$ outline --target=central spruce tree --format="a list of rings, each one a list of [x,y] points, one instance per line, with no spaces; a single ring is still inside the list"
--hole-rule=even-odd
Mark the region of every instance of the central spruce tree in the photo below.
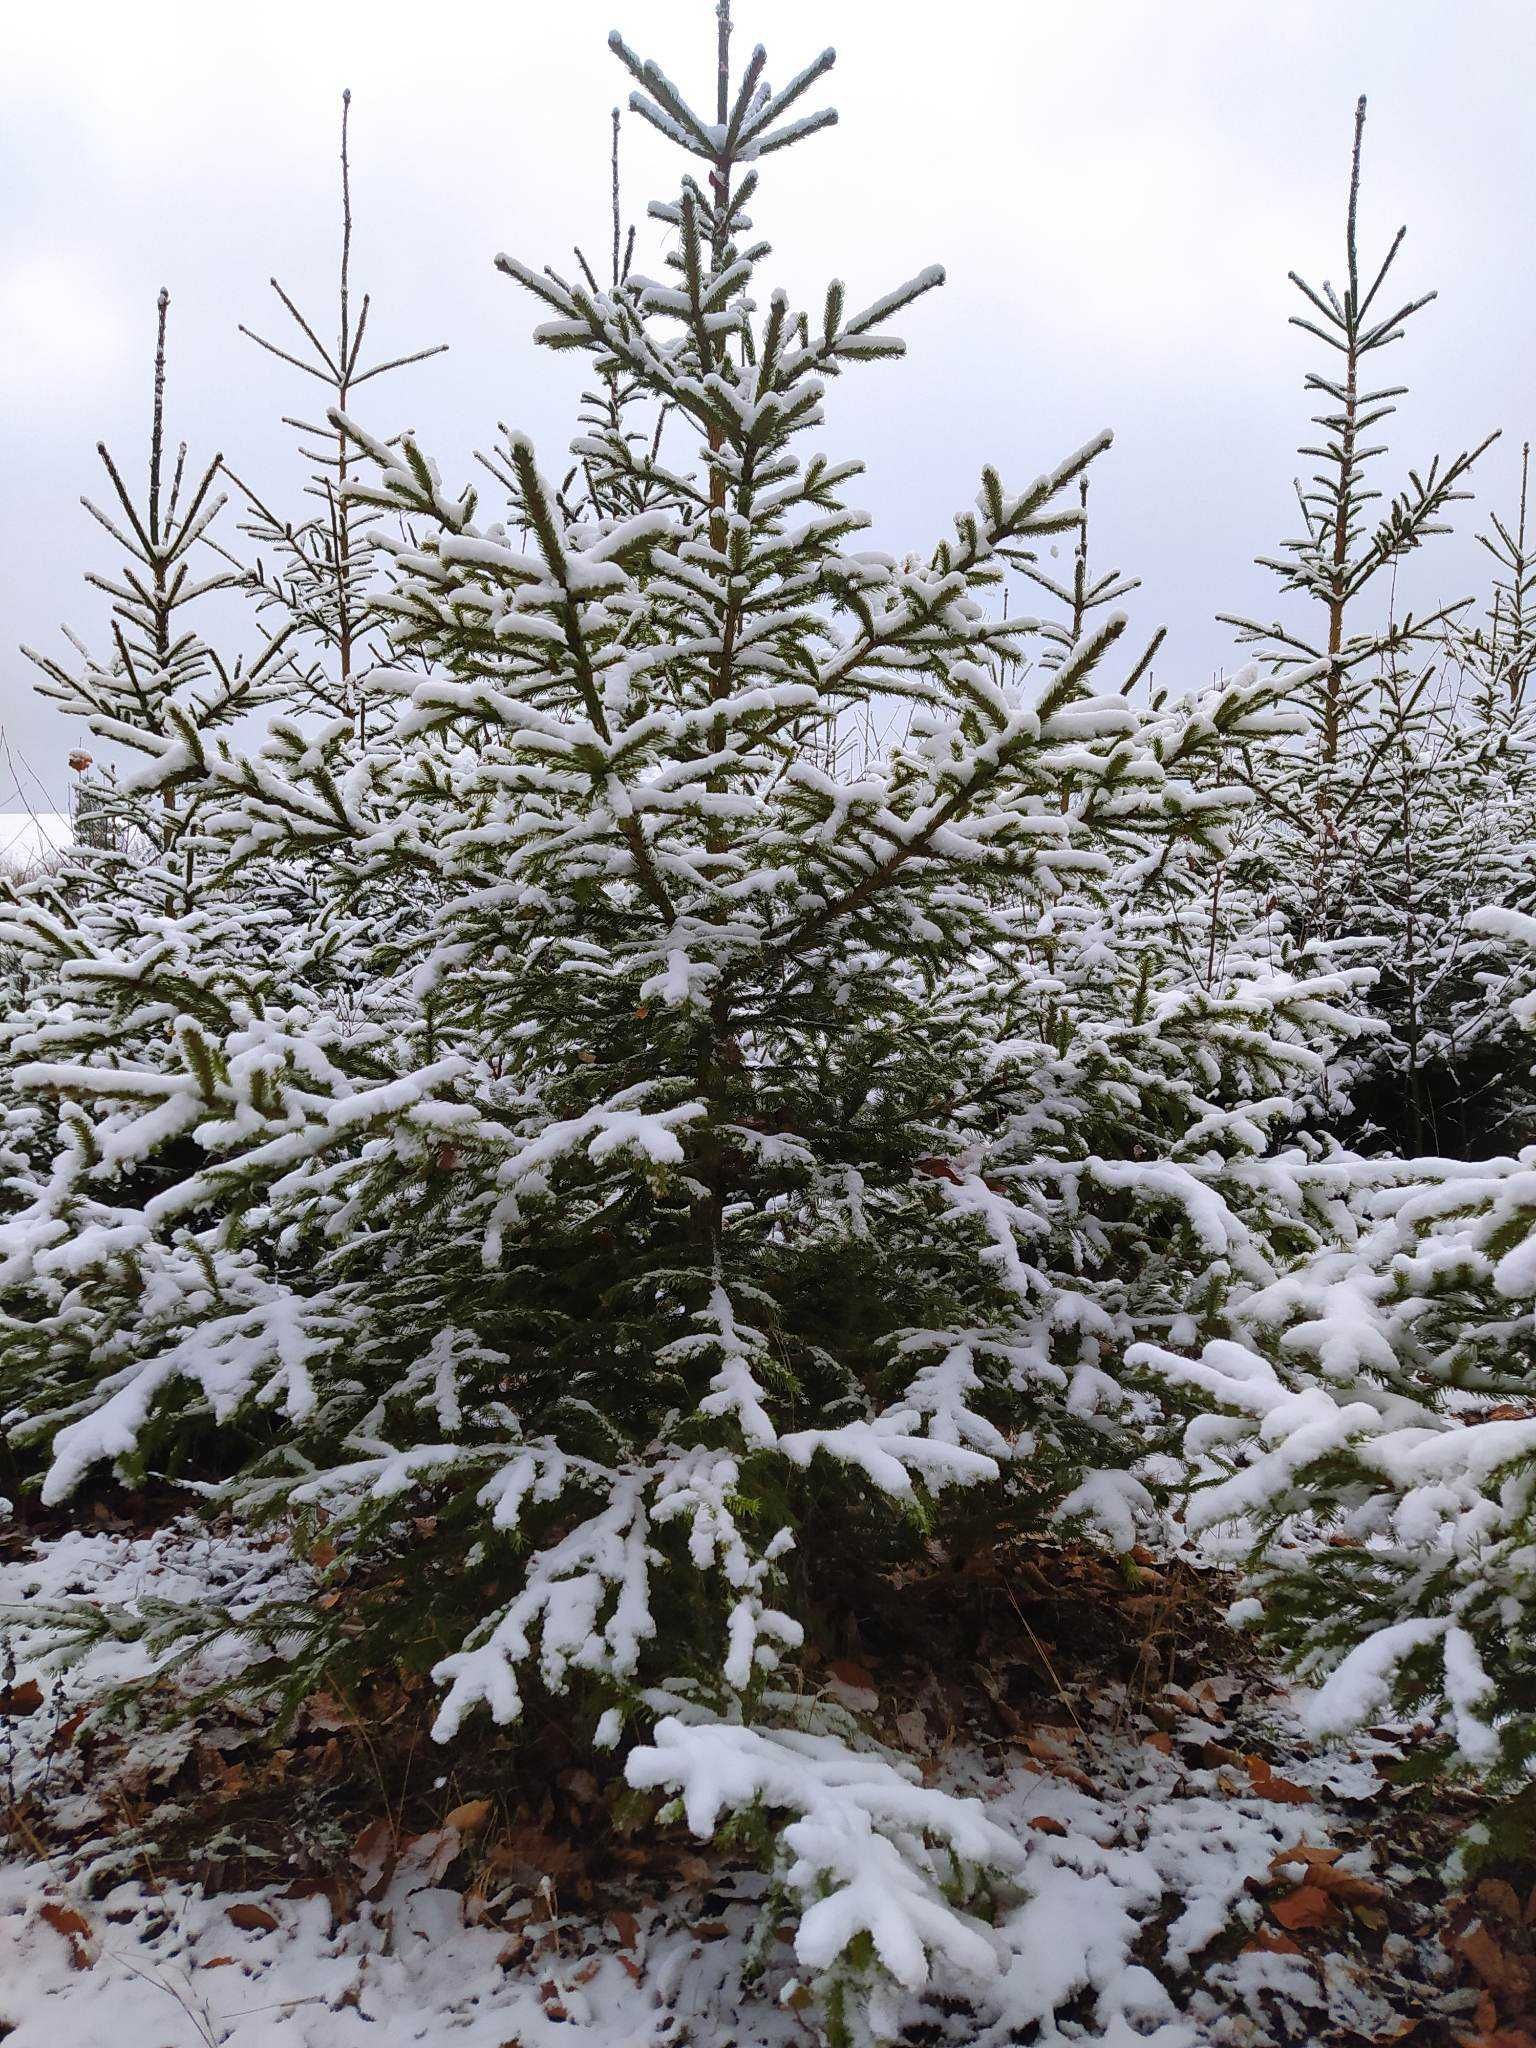
[[[588,357],[594,380],[563,484],[520,433],[485,458],[503,505],[450,489],[409,439],[394,444],[337,410],[339,533],[362,502],[387,516],[365,605],[390,652],[244,749],[173,688],[165,718],[125,735],[142,759],[124,789],[197,815],[199,862],[220,884],[220,920],[165,928],[88,981],[62,1029],[24,1032],[7,1049],[9,1091],[51,1109],[54,1150],[15,1178],[0,1250],[13,1430],[51,1448],[46,1497],[61,1502],[102,1459],[128,1477],[165,1469],[216,1428],[227,1459],[216,1500],[325,1537],[349,1597],[287,1614],[282,1681],[295,1698],[349,1660],[431,1669],[445,1742],[476,1708],[513,1723],[531,1691],[561,1695],[600,1748],[627,1745],[630,1783],[675,1792],[701,1834],[726,1810],[788,1816],[774,1855],[807,1968],[884,1971],[915,1989],[935,1956],[974,1976],[997,1954],[987,1920],[1020,1854],[973,1803],[918,1785],[786,1665],[862,1574],[923,1552],[941,1491],[971,1490],[944,1534],[1080,1526],[1127,1548],[1153,1499],[1144,1465],[1175,1419],[1121,1368],[1130,1341],[1220,1336],[1228,1287],[1316,1237],[1324,1215],[1265,1155],[1341,1032],[1348,977],[1302,981],[1244,961],[1192,978],[1182,917],[1229,838],[1228,750],[1275,728],[1269,690],[1250,674],[1198,701],[1137,703],[1110,662],[1124,619],[1085,605],[1068,631],[1005,604],[1003,582],[1082,524],[1081,483],[1107,435],[1013,491],[990,468],[947,539],[900,558],[867,546],[845,492],[860,467],[823,449],[823,412],[839,375],[902,352],[890,323],[942,280],[934,269],[857,311],[835,282],[812,314],[767,286],[749,215],[762,160],[833,122],[804,108],[832,53],[771,90],[760,49],[736,77],[721,4],[716,105],[707,116],[615,37],[638,111],[691,160],[676,199],[652,208],[667,247],[656,277],[615,256],[610,285],[499,260],[541,307],[540,343]],[[280,894],[320,937],[273,949],[241,922],[243,876],[257,917]]]

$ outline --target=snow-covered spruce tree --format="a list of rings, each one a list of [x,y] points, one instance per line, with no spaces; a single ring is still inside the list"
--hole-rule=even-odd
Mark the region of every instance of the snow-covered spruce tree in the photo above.
[[[53,1405],[78,1398],[82,1378],[164,1336],[187,1289],[216,1284],[214,1298],[256,1314],[265,1298],[253,1265],[239,1259],[208,1276],[185,1242],[110,1240],[118,1284],[103,1291],[100,1318],[36,1317],[36,1304],[57,1302],[54,1280],[101,1218],[91,1176],[104,1170],[145,1203],[189,1164],[171,1076],[207,1073],[208,1045],[226,1042],[240,1019],[320,1007],[345,1031],[373,1001],[329,847],[318,858],[301,833],[252,831],[232,867],[229,835],[207,829],[228,789],[139,784],[112,769],[88,772],[93,822],[54,873],[10,893],[0,923],[0,960],[16,987],[0,1039],[0,1089],[10,1101],[6,1126],[29,1134],[29,1159],[53,1180],[57,1224],[16,1323],[0,1322],[0,1407],[18,1420],[13,1441],[47,1441]],[[255,713],[282,713],[268,745],[302,751],[319,790],[345,775],[362,738],[353,667],[377,653],[369,587],[373,557],[360,512],[343,499],[350,451],[338,438],[308,483],[320,512],[285,520],[247,490],[248,531],[265,552],[247,564],[219,538],[221,456],[190,481],[184,445],[170,462],[165,441],[166,293],[160,295],[146,492],[136,499],[107,450],[100,450],[118,503],[110,515],[88,507],[130,557],[117,574],[86,579],[111,599],[111,652],[100,660],[73,634],[74,664],[35,654],[45,695],[120,756],[153,758],[185,737],[194,744]],[[358,384],[440,352],[431,348],[368,364],[361,355],[371,302],[351,298],[350,94],[343,97],[338,339],[330,349],[276,285],[317,359],[309,365],[274,347],[342,399]],[[73,1060],[155,1070],[123,1084],[127,1116],[101,1159],[66,1094],[34,1085],[40,1057],[56,1080]],[[251,599],[255,653],[228,660],[187,622],[209,592],[232,589]],[[155,1469],[180,1469],[191,1452],[229,1462],[203,1417],[177,1415],[151,1434]],[[419,883],[388,909],[418,926],[430,912]],[[0,1210],[36,1199],[35,1176],[9,1177]],[[387,908],[377,895],[370,907],[381,937]],[[219,638],[242,637],[227,616]]]
[[[1423,934],[1427,1066],[1456,1075],[1462,1139],[1517,1141],[1516,1154],[1458,1160],[1322,1157],[1307,1171],[1335,1194],[1336,1241],[1230,1305],[1233,1335],[1188,1358],[1153,1345],[1131,1355],[1226,1412],[1196,1419],[1185,1448],[1215,1469],[1185,1512],[1194,1528],[1241,1520],[1257,1531],[1249,1617],[1319,1685],[1314,1724],[1325,1734],[1371,1722],[1390,1706],[1429,1719],[1436,1733],[1418,1748],[1418,1767],[1474,1772],[1511,1798],[1492,1830],[1499,1849],[1527,1853],[1536,1753],[1536,1420],[1531,1401],[1536,1312],[1536,1151],[1531,1148],[1532,1029],[1536,1029],[1536,919],[1532,915],[1529,571],[1525,551],[1525,461],[1519,511],[1508,523],[1494,515],[1487,544],[1500,570],[1485,620],[1459,630],[1442,660],[1453,681],[1431,734],[1437,774],[1438,926]],[[1385,787],[1413,768],[1389,759]],[[1406,719],[1394,745],[1407,753]]]
[[[1528,1855],[1536,1745],[1536,1432],[1531,1365],[1536,1326],[1536,1147],[1512,1156],[1472,1162],[1355,1162],[1339,1203],[1342,1242],[1235,1307],[1237,1341],[1213,1340],[1193,1359],[1150,1344],[1132,1356],[1224,1411],[1192,1424],[1187,1449],[1214,1469],[1185,1511],[1193,1528],[1245,1520],[1259,1531],[1252,1589],[1243,1609],[1319,1688],[1311,1713],[1318,1733],[1342,1733],[1398,1708],[1434,1730],[1416,1749],[1417,1769],[1473,1772],[1511,1800],[1492,1830],[1497,1847]],[[1479,930],[1536,961],[1536,919],[1498,907],[1473,919]],[[1536,1028],[1536,1007],[1527,989],[1513,1003],[1518,1025]]]
[[[1516,719],[1527,706],[1533,669],[1536,665],[1536,559],[1528,533],[1529,442],[1522,446],[1517,512],[1507,520],[1496,512],[1490,514],[1491,532],[1478,536],[1496,568],[1485,620],[1475,624],[1467,638],[1467,656],[1477,667],[1479,711],[1489,729]]]
[[[180,444],[167,474],[165,403],[169,293],[159,293],[146,490],[136,497],[104,443],[97,446],[116,501],[109,512],[86,500],[85,507],[128,557],[114,574],[87,573],[86,582],[110,599],[110,650],[98,657],[72,632],[70,661],[23,649],[42,674],[39,691],[69,718],[130,747],[142,731],[166,738],[186,716],[209,728],[227,722],[271,697],[270,673],[282,644],[268,648],[258,673],[226,671],[210,643],[189,623],[190,610],[229,579],[202,546],[226,501],[217,486],[221,459],[216,454],[199,476],[187,474],[187,445]],[[89,851],[131,848],[136,867],[150,854],[171,855],[170,876],[135,887],[131,873],[96,887],[95,895],[149,902],[143,888],[152,886],[159,909],[195,885],[192,836],[171,792],[140,799],[114,789],[109,775],[99,776],[89,807],[101,820],[100,828],[79,836]],[[74,881],[85,890],[89,864]]]
[[[369,721],[385,714],[366,698],[359,679],[386,653],[376,513],[350,492],[356,449],[334,416],[361,389],[446,352],[446,343],[369,355],[379,324],[372,295],[354,285],[354,219],[350,91],[343,91],[340,122],[337,287],[330,316],[304,311],[275,276],[268,281],[293,326],[285,347],[242,324],[239,331],[271,358],[297,372],[306,395],[319,383],[325,394],[323,421],[287,415],[305,471],[298,517],[273,508],[282,495],[225,469],[244,501],[243,546],[219,550],[265,631],[281,630],[289,651],[284,726],[270,740],[287,753],[297,750],[326,785],[345,783],[368,739]],[[267,983],[266,1004],[320,1007],[348,1031],[387,1006],[388,994],[374,979],[386,932],[418,930],[430,922],[439,899],[431,875],[418,871],[397,873],[393,890],[375,885],[367,902],[371,946],[358,944],[345,855],[326,841],[256,826],[268,856],[253,863],[248,842],[236,863],[247,885],[253,872],[288,934],[280,977]]]
[[[1380,972],[1373,1011],[1383,1025],[1356,1056],[1354,1084],[1333,1106],[1356,1136],[1417,1151],[1458,1143],[1457,1077],[1445,1067],[1447,943],[1464,918],[1467,851],[1460,758],[1479,743],[1463,718],[1456,629],[1470,599],[1415,613],[1397,610],[1398,573],[1427,540],[1446,531],[1450,507],[1466,497],[1470,470],[1495,436],[1445,462],[1436,457],[1386,501],[1373,476],[1387,449],[1381,433],[1405,388],[1379,382],[1374,358],[1403,338],[1408,322],[1435,296],[1385,297],[1406,230],[1400,229],[1369,282],[1360,267],[1357,226],[1365,100],[1356,108],[1346,224],[1344,286],[1315,288],[1291,273],[1308,307],[1292,321],[1330,353],[1305,382],[1322,403],[1314,419],[1320,438],[1299,452],[1320,466],[1296,487],[1302,528],[1266,566],[1298,604],[1290,624],[1229,617],[1243,645],[1306,717],[1305,735],[1253,751],[1245,772],[1262,805],[1240,862],[1262,898],[1287,906],[1298,938],[1365,943]]]
[[[1536,560],[1529,551],[1527,524],[1529,447],[1522,450],[1517,507],[1507,519],[1494,510],[1480,539],[1496,567],[1484,616],[1455,635],[1453,696],[1459,729],[1441,802],[1455,817],[1447,864],[1460,875],[1459,886],[1446,892],[1452,913],[1434,934],[1430,1058],[1455,1078],[1456,1155],[1470,1157],[1528,1143],[1536,1132],[1536,1047],[1522,1026],[1523,1002],[1536,984],[1536,957],[1485,911],[1507,909],[1527,916],[1536,910],[1536,874],[1530,858],[1536,839],[1536,700],[1530,683],[1536,660]]]
[[[9,1000],[0,1027],[0,1111],[6,1136],[0,1217],[29,1213],[44,1184],[53,1190],[54,1223],[28,1243],[29,1295],[0,1299],[0,1403],[13,1420],[80,1397],[111,1356],[116,1315],[108,1295],[89,1325],[50,1320],[45,1307],[63,1296],[73,1253],[104,1213],[90,1198],[89,1176],[119,1176],[115,1199],[146,1199],[176,1159],[174,1122],[163,1106],[230,1020],[209,976],[229,982],[272,938],[254,931],[245,881],[237,904],[215,875],[221,860],[204,836],[205,798],[198,790],[140,789],[79,757],[89,782],[91,826],[48,870],[20,883],[0,882],[0,956]],[[127,557],[116,571],[86,579],[110,600],[107,650],[98,655],[72,633],[70,661],[34,653],[46,698],[112,746],[155,754],[186,732],[216,732],[280,696],[286,664],[283,632],[262,639],[253,659],[226,662],[191,622],[195,607],[229,580],[204,543],[225,501],[217,489],[218,458],[190,472],[184,443],[168,458],[165,431],[167,293],[159,294],[147,473],[137,494],[106,447],[98,449],[116,500],[110,511],[86,506]],[[39,1057],[56,1077],[76,1066],[106,1092],[112,1066],[138,1075],[124,1083],[116,1138],[99,1145],[92,1123],[57,1089],[30,1085]],[[137,1326],[153,1318],[153,1288],[138,1304],[125,1292],[117,1308]],[[161,1163],[139,1179],[139,1164],[153,1146]]]
[[[1530,908],[1534,899],[1529,854],[1536,828],[1536,729],[1525,689],[1531,656],[1530,628],[1515,594],[1523,577],[1523,508],[1512,532],[1495,512],[1483,540],[1499,567],[1485,617],[1470,624],[1460,617],[1407,669],[1395,652],[1383,660],[1378,689],[1381,729],[1373,788],[1360,805],[1352,855],[1354,914],[1360,928],[1385,940],[1375,1005],[1389,1030],[1354,1086],[1354,1126],[1381,1131],[1413,1155],[1431,1152],[1475,1159],[1532,1133],[1532,1050],[1514,1021],[1515,984],[1528,978],[1530,961],[1479,920],[1486,907]]]
[[[313,465],[303,490],[316,505],[297,521],[276,511],[250,486],[234,478],[247,503],[242,529],[259,551],[252,561],[230,555],[232,572],[263,614],[275,613],[285,627],[294,627],[311,660],[300,685],[291,692],[296,706],[352,725],[359,743],[366,737],[366,713],[357,686],[357,675],[378,657],[380,623],[372,511],[348,491],[355,450],[349,436],[330,416],[371,381],[445,352],[446,344],[434,344],[371,361],[363,355],[373,301],[367,292],[355,301],[352,279],[353,208],[349,136],[352,93],[342,95],[340,147],[341,222],[335,340],[328,343],[274,276],[269,283],[297,332],[287,348],[242,325],[240,331],[270,355],[321,384],[326,393],[327,418],[319,424],[296,418],[285,420],[301,436],[301,455]]]
[[[784,1666],[836,1608],[848,1571],[920,1553],[948,1488],[944,1535],[1085,1525],[1126,1546],[1152,1498],[1137,1468],[1168,1436],[1164,1411],[1118,1364],[1137,1334],[1192,1344],[1221,1331],[1234,1275],[1258,1285],[1327,1226],[1269,1143],[1342,1029],[1347,981],[1244,972],[1192,986],[1145,911],[1228,844],[1230,750],[1274,731],[1269,688],[1250,675],[1200,699],[1142,709],[1097,681],[1123,622],[1111,614],[1065,643],[996,601],[1006,573],[1082,518],[1075,491],[1106,436],[1014,493],[991,470],[949,540],[901,560],[850,545],[866,522],[841,495],[858,470],[817,444],[829,382],[900,347],[889,323],[941,278],[932,270],[856,313],[835,284],[814,321],[754,282],[766,256],[747,218],[760,160],[831,123],[800,110],[831,52],[773,92],[760,49],[733,82],[724,4],[713,120],[615,38],[638,112],[705,169],[655,212],[672,240],[662,279],[620,265],[609,289],[500,259],[546,309],[539,340],[589,355],[597,379],[561,490],[517,433],[491,458],[509,514],[483,522],[408,439],[396,447],[333,415],[373,473],[347,495],[407,521],[386,552],[392,659],[353,677],[362,719],[276,722],[255,754],[194,713],[139,735],[132,795],[195,808],[224,875],[304,863],[368,993],[366,1015],[299,976],[145,1010],[145,1038],[37,1055],[12,1078],[31,1100],[63,1101],[68,1137],[0,1234],[7,1313],[78,1366],[66,1409],[53,1386],[28,1417],[53,1435],[52,1501],[105,1459],[132,1476],[178,1428],[213,1420],[248,1454],[218,1500],[304,1529],[322,1514],[344,1598],[282,1615],[290,1696],[351,1665],[432,1668],[443,1741],[479,1706],[512,1723],[530,1690],[561,1695],[600,1748],[627,1742],[630,1784],[674,1793],[701,1835],[727,1814],[772,1817],[780,1900],[801,1913],[796,1952],[816,1972],[924,1985],[932,1960],[974,1979],[997,1954],[987,1923],[1021,1856],[974,1804],[923,1787]],[[218,984],[247,941],[197,932],[198,988]],[[886,733],[850,773],[829,730]]]

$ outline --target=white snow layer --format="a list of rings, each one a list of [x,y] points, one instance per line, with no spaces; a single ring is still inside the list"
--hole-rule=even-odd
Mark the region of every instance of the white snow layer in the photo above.
[[[818,1930],[797,1945],[770,1927],[764,1975],[742,1981],[767,1890],[758,1873],[726,1868],[709,1888],[633,1900],[634,1926],[563,1916],[539,1888],[497,1903],[495,1921],[450,1887],[426,1836],[381,1893],[339,1924],[324,1898],[288,1898],[283,1887],[215,1896],[147,1874],[96,1897],[60,1861],[0,1863],[0,2030],[10,2048],[403,2048],[425,2043],[487,2048],[587,2041],[595,2048],[662,2048],[685,2040],[761,2048],[816,2038],[796,1987],[812,1978]],[[1033,2024],[1039,2041],[1186,2048],[1238,2039],[1228,2029],[1259,1990],[1288,2008],[1384,2019],[1368,1989],[1344,1978],[1338,1957],[1304,1969],[1298,1959],[1250,1952],[1217,1964],[1202,1954],[1217,1937],[1257,1927],[1276,1858],[1302,1840],[1326,1844],[1331,1763],[1307,1758],[1297,1711],[1283,1696],[1257,1704],[1287,1747],[1281,1768],[1316,1791],[1316,1804],[1261,1799],[1241,1769],[1198,1762],[1202,1746],[1227,1730],[1217,1706],[1186,1726],[1169,1754],[1148,1741],[1138,1713],[1124,1700],[1118,1726],[1034,1742],[1035,1755],[958,1746],[931,1760],[922,1784],[906,1784],[872,1756],[860,1783],[879,1828],[905,1799],[918,1826],[924,1801],[941,1796],[1016,1867],[1021,1899],[991,1929],[976,1921],[976,1954],[940,1950],[928,1982],[914,1965],[905,1990],[877,1988],[868,2017],[887,2039],[922,2021],[950,2040],[998,2048]],[[154,1595],[190,1601],[213,1585],[231,1605],[278,1569],[274,1555],[199,1536],[187,1525],[146,1540],[70,1535],[0,1569],[0,1606],[35,1601],[39,1616],[61,1594],[86,1591],[106,1607]],[[108,1641],[70,1675],[72,1698],[128,1675],[134,1653]],[[42,1627],[13,1631],[19,1678],[51,1682]],[[52,1705],[11,1723],[21,1755],[45,1746]],[[236,1925],[229,1913],[259,1905],[276,1925]],[[763,1771],[759,1757],[721,1753],[721,1769]],[[814,1832],[821,1817],[810,1809],[788,1831]],[[694,1783],[685,1795],[707,1803],[718,1789]],[[871,1865],[855,1877],[878,1889],[883,1873]],[[828,1913],[853,1910],[834,1893]],[[858,1901],[878,1919],[878,1896]]]

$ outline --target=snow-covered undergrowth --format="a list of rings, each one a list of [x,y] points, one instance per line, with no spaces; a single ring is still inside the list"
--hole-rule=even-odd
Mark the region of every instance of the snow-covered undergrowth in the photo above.
[[[149,1600],[255,1602],[281,1581],[274,1555],[182,1524],[151,1537],[66,1535],[0,1567],[0,1604],[33,1617],[10,1633],[17,1666],[7,1703],[38,1703],[6,1717],[13,1767],[35,1818],[0,1872],[0,2014],[9,2048],[179,2048],[182,2041],[228,2048],[384,2048],[449,2040],[476,2048],[584,2039],[612,2048],[691,2041],[768,2047],[815,2039],[820,2021],[803,1988],[847,1930],[820,1927],[815,1904],[797,1924],[767,1877],[728,1858],[572,1908],[548,1872],[492,1886],[465,1878],[487,1802],[460,1804],[436,1828],[409,1838],[380,1820],[344,1856],[349,1893],[289,1881],[211,1894],[90,1833],[93,1813],[111,1819],[114,1767],[105,1751],[94,1775],[56,1757],[59,1719],[144,1668],[144,1653],[105,1631],[72,1667],[60,1702],[49,1652],[57,1601],[82,1594],[108,1617]],[[1404,1981],[1430,1997],[1445,1956],[1368,1930],[1400,1869],[1361,1834],[1384,1794],[1376,1764],[1398,1753],[1379,1738],[1355,1752],[1309,1750],[1295,1700],[1246,1672],[1135,1698],[1120,1684],[1062,1701],[1055,1724],[944,1740],[933,1699],[902,1709],[906,1757],[803,1751],[800,1771],[759,1755],[754,1732],[717,1730],[708,1766],[691,1750],[690,1821],[706,1836],[714,1798],[745,1805],[754,1776],[777,1811],[802,1807],[785,1832],[819,1870],[843,1855],[877,1926],[883,1903],[899,1916],[913,1863],[885,1860],[846,1833],[848,1806],[805,1799],[805,1787],[857,1784],[877,1816],[899,1796],[919,1829],[925,1800],[970,1817],[961,1852],[1012,1864],[1016,1894],[988,1927],[975,1922],[975,1954],[938,1938],[927,1983],[902,1992],[898,1952],[856,2020],[893,2039],[997,2044],[1021,2038],[1195,2048],[1193,2044],[1316,2039],[1322,2016],[1371,2036],[1403,2009]],[[1288,1901],[1321,1897],[1334,1931],[1320,1952],[1303,1954],[1283,1931]],[[124,1752],[140,1778],[175,1765],[136,1738]],[[650,1754],[655,1782],[672,1785],[665,1723]],[[838,1845],[810,1838],[844,1828]]]
[[[259,1641],[239,1633],[239,1624],[304,1594],[309,1577],[284,1547],[216,1534],[188,1519],[145,1536],[73,1531],[26,1548],[22,1557],[0,1566],[0,1648],[5,1674],[0,1750],[5,1796],[13,1807],[35,1798],[49,1801],[53,1818],[64,1828],[111,1820],[104,1795],[111,1787],[68,1758],[77,1730],[158,1673],[172,1671],[188,1695],[230,1681],[260,1653]],[[200,1732],[194,1722],[168,1719],[133,1729],[132,1772],[140,1779],[168,1772],[186,1756]],[[189,1653],[184,1616],[227,1617],[233,1628],[203,1627]]]

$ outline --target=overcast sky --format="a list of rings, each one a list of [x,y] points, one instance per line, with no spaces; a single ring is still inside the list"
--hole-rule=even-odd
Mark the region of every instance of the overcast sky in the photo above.
[[[1198,683],[1234,659],[1216,611],[1271,606],[1251,557],[1288,535],[1312,344],[1286,321],[1298,304],[1285,272],[1338,279],[1354,97],[1369,94],[1361,238],[1368,256],[1405,220],[1402,285],[1441,293],[1388,363],[1412,389],[1393,428],[1404,465],[1505,428],[1481,467],[1481,501],[1508,504],[1536,405],[1531,375],[1536,32],[1529,0],[947,0],[737,0],[738,50],[764,40],[776,83],[831,40],[841,126],[768,163],[756,219],[775,245],[769,276],[816,305],[830,275],[867,298],[936,260],[949,284],[906,315],[907,361],[858,370],[832,391],[829,446],[867,461],[862,495],[883,545],[926,548],[971,497],[984,460],[1018,485],[1107,424],[1117,435],[1094,488],[1096,553],[1141,576],[1136,622],[1170,626],[1160,677]],[[412,425],[455,480],[501,419],[532,431],[552,469],[570,433],[578,367],[531,346],[532,304],[491,265],[499,248],[568,268],[571,243],[606,246],[608,113],[625,81],[604,40],[615,23],[702,104],[712,98],[713,0],[455,0],[441,6],[328,0],[11,0],[0,11],[0,727],[0,809],[64,807],[73,729],[34,699],[16,641],[56,648],[61,619],[100,641],[104,602],[79,581],[111,551],[76,501],[101,489],[97,438],[137,472],[145,459],[155,290],[171,289],[170,430],[280,494],[298,477],[281,414],[305,403],[304,382],[235,333],[240,319],[278,334],[271,272],[333,329],[338,96],[352,87],[356,282],[372,292],[379,344],[451,343],[450,355],[367,388],[357,410],[380,433]],[[675,188],[676,152],[628,119],[623,174],[630,211]],[[1474,507],[1462,507],[1464,531],[1420,562],[1418,594],[1448,596],[1475,587]]]

